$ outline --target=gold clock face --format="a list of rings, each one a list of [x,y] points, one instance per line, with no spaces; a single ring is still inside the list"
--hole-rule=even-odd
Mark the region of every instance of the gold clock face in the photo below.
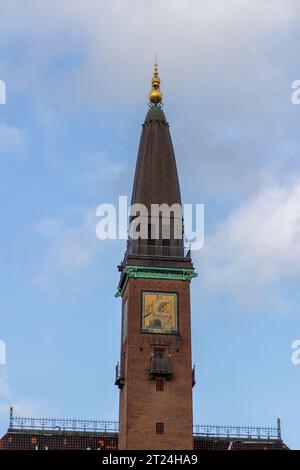
[[[175,334],[178,333],[178,323],[177,300],[177,293],[147,292],[143,292],[142,307],[142,331],[146,333],[171,334]]]

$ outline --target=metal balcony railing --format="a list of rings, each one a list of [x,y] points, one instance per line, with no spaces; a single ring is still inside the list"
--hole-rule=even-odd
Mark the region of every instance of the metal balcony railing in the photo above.
[[[115,385],[117,385],[120,389],[123,388],[123,387],[125,383],[125,376],[124,372],[119,363],[117,363],[116,368],[116,374]]]
[[[129,240],[127,247],[127,255],[141,255],[145,256],[166,257],[183,257],[190,258],[190,251],[188,248],[184,248],[182,244],[178,244],[177,247],[174,241],[169,244],[159,243],[162,241],[156,240],[149,240],[148,243],[145,239],[141,244],[138,239],[137,241]]]
[[[163,376],[167,379],[170,380],[172,376],[172,370],[171,361],[169,358],[167,359],[152,357],[150,361],[150,377],[153,378],[156,376]]]
[[[193,388],[196,384],[196,377],[195,370],[195,366],[193,366],[192,373],[192,386]]]

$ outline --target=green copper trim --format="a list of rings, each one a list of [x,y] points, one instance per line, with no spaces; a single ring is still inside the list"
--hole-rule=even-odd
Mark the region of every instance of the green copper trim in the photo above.
[[[165,115],[161,104],[152,104],[149,109],[148,111],[145,119],[145,123],[152,121],[160,121],[164,123],[167,123]]]
[[[155,267],[143,266],[132,266],[130,265],[125,267],[122,274],[120,282],[118,288],[116,296],[122,296],[126,287],[129,278],[166,279],[170,280],[174,280],[189,281],[195,277],[197,277],[197,273],[195,272],[193,268],[186,269],[182,268]]]

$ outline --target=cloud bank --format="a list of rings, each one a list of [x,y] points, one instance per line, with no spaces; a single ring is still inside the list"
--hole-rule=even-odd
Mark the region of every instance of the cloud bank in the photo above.
[[[241,300],[244,305],[259,294],[266,296],[269,288],[280,282],[296,280],[300,282],[300,178],[284,186],[276,183],[263,187],[259,193],[243,203],[239,208],[233,211],[214,233],[208,235],[203,253],[199,257],[203,276],[201,280],[204,288],[211,292],[231,294],[235,298]]]

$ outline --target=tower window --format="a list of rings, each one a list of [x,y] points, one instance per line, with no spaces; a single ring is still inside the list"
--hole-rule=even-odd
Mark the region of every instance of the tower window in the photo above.
[[[155,359],[158,360],[163,360],[164,358],[164,350],[161,350],[155,349],[154,353],[155,355]]]
[[[156,234],[156,225],[154,224],[148,224],[148,240],[149,244],[155,244]]]
[[[160,422],[157,422],[156,425],[156,434],[164,434],[164,423]]]
[[[164,380],[162,379],[156,379],[156,391],[164,391]]]
[[[163,256],[170,256],[170,239],[164,239],[162,240],[163,248]]]

